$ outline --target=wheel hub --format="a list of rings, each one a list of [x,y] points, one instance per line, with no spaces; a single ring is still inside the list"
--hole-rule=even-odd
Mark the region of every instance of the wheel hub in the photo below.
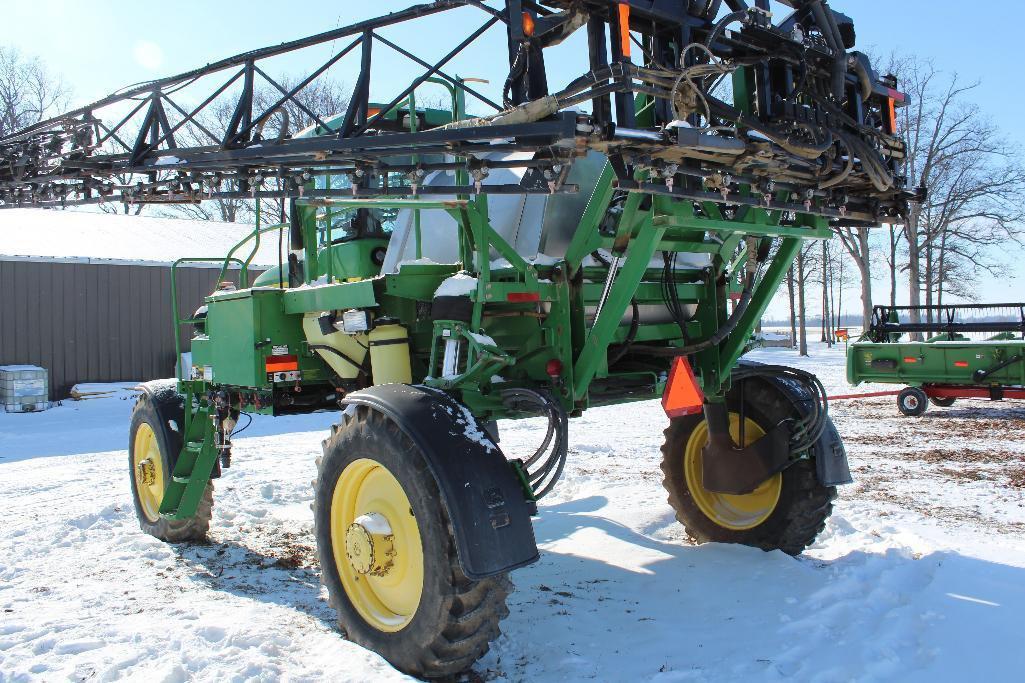
[[[367,513],[357,518],[347,529],[345,539],[345,553],[352,567],[358,574],[382,577],[387,575],[393,566],[395,557],[394,536],[391,526],[383,515],[376,513]]]
[[[151,458],[146,458],[138,463],[137,467],[139,482],[145,486],[152,486],[156,480],[156,473],[155,466]]]
[[[708,422],[702,421],[693,431],[685,446],[683,457],[685,480],[695,503],[702,513],[720,527],[736,531],[751,529],[763,523],[775,509],[781,493],[782,475],[778,472],[746,494],[734,495],[707,490],[703,484],[704,448],[709,438]],[[753,420],[748,417],[745,424],[745,446],[751,444],[765,435],[765,431]],[[729,431],[734,442],[740,441],[740,415],[734,412],[729,415]]]

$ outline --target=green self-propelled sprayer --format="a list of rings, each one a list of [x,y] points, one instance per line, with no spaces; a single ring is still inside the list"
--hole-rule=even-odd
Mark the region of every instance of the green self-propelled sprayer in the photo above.
[[[773,16],[767,0],[541,0],[440,0],[318,35],[232,57],[174,77],[132,86],[98,102],[0,138],[0,206],[58,207],[109,202],[132,204],[246,200],[257,204],[257,228],[222,263],[219,285],[195,314],[175,308],[175,338],[191,329],[190,349],[174,381],[147,383],[132,416],[129,446],[132,488],[142,529],[169,542],[204,537],[214,501],[212,479],[225,476],[240,415],[340,410],[339,421],[325,440],[314,492],[315,533],[324,582],[344,633],[409,673],[435,678],[465,670],[486,651],[506,611],[507,573],[539,559],[530,520],[567,463],[569,419],[590,407],[663,397],[670,419],[661,456],[669,502],[692,537],[798,553],[821,532],[838,484],[849,482],[847,462],[818,381],[807,372],[740,361],[756,324],[805,240],[828,238],[832,226],[898,222],[919,194],[905,188],[896,116],[906,98],[855,47],[853,22],[821,0],[785,0],[785,16]],[[304,94],[346,57],[358,63],[351,101],[337,116],[314,109]],[[476,81],[451,75],[449,63],[464,51],[486,49],[509,70],[495,103]],[[505,453],[499,445],[497,420],[539,416],[548,420],[533,454]],[[287,53],[323,59],[326,46],[331,56],[285,87],[269,74],[267,62]],[[429,62],[387,35],[411,21],[444,55]],[[572,63],[572,46],[587,44],[579,77],[554,90],[545,56]],[[282,241],[281,263],[249,283],[247,270],[261,240]],[[397,86],[394,66],[374,69],[381,50],[398,54],[419,76]],[[449,15],[482,23],[464,39],[454,40]],[[426,88],[446,93],[444,107],[416,105]],[[218,128],[204,112],[226,102],[229,115]],[[297,119],[311,125],[293,135]]]

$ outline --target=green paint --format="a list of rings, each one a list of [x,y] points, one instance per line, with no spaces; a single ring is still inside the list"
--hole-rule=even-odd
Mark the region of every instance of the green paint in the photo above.
[[[611,166],[606,162],[560,262],[532,263],[493,228],[486,193],[446,201],[406,198],[298,200],[306,247],[303,264],[307,285],[294,289],[271,288],[222,293],[208,297],[207,334],[193,341],[193,362],[201,374],[179,384],[197,408],[187,419],[188,439],[175,492],[166,512],[188,516],[203,491],[199,484],[213,467],[212,430],[205,402],[206,391],[218,387],[247,390],[248,411],[273,412],[265,362],[271,346],[282,346],[299,359],[303,385],[326,385],[331,379],[325,364],[305,346],[301,325],[303,313],[360,309],[397,319],[409,332],[413,381],[450,391],[481,419],[511,417],[499,398],[502,386],[522,386],[548,391],[572,414],[591,406],[657,398],[664,388],[672,357],[647,355],[641,364],[610,365],[610,352],[628,341],[664,349],[699,343],[713,336],[730,317],[729,298],[741,292],[741,276],[749,260],[746,239],[779,241],[770,263],[763,264],[748,308],[725,340],[690,357],[709,401],[722,401],[729,386],[730,374],[804,240],[829,238],[828,221],[801,215],[784,225],[782,212],[756,207],[736,207],[632,191],[610,212],[617,188]],[[379,232],[332,244],[329,228],[343,212],[367,208],[389,218],[402,208],[414,211],[414,228],[421,211],[445,211],[453,221],[451,237],[459,243],[457,263],[405,265],[399,273],[380,274],[370,258],[387,240]],[[631,310],[634,303],[651,313],[665,306],[661,251],[706,256],[695,265],[677,267],[671,283],[682,304],[696,308],[692,319],[680,325],[660,319],[640,321],[631,336]],[[437,319],[431,302],[441,282],[463,269],[478,280],[469,296],[472,307],[469,322]],[[462,353],[457,374],[441,378],[441,359],[445,340],[459,339]],[[734,75],[741,108],[750,109],[750,74],[743,68]],[[610,279],[609,267],[588,257],[599,248],[618,257],[620,266]],[[448,120],[465,117],[462,93],[448,85],[454,102]],[[280,275],[273,269],[256,280],[255,285],[277,285]],[[387,116],[421,111],[413,98]],[[466,169],[455,169],[456,183],[468,184]],[[423,252],[418,228],[413,235],[416,256]],[[641,119],[652,110],[646,100],[639,102]],[[280,226],[256,228],[251,240]],[[608,297],[592,320],[608,281]],[[494,258],[502,258],[510,265],[491,269]],[[202,370],[208,365],[213,375],[203,379]],[[750,187],[735,190],[750,195]]]

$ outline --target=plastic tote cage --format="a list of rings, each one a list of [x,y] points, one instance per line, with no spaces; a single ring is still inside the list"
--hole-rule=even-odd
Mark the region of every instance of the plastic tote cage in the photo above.
[[[8,365],[0,367],[0,401],[3,405],[6,412],[16,413],[41,411],[50,408],[51,404],[48,399],[48,384],[47,371],[41,367],[29,365]]]

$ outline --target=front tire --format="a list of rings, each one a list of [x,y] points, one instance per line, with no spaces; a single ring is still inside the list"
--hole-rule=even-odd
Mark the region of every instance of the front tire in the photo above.
[[[158,511],[182,446],[182,437],[179,430],[184,429],[184,409],[182,396],[166,385],[154,391],[144,390],[133,407],[129,436],[129,470],[133,500],[141,530],[163,541],[173,543],[205,540],[212,515],[213,497],[213,483],[208,483],[195,515],[189,519],[175,520],[162,517]]]
[[[730,495],[709,491],[702,486],[702,451],[708,440],[708,428],[703,414],[674,418],[664,433],[662,469],[669,502],[689,536],[698,542],[719,542],[743,544],[767,550],[779,549],[796,556],[815,540],[831,513],[837,489],[819,484],[814,460],[809,458],[798,461],[763,483],[750,494]],[[745,391],[745,445],[749,445],[781,421],[793,417],[794,408],[786,398],[766,384],[748,379],[749,385]],[[739,401],[732,391],[727,399],[730,415],[730,432],[736,442],[739,438],[740,426]],[[811,448],[814,455],[819,443]],[[826,430],[833,429],[831,422]]]
[[[944,408],[953,406],[956,402],[956,398],[952,397],[930,397],[930,402],[934,405],[938,407],[944,407]]]
[[[402,672],[426,678],[450,676],[468,670],[489,648],[489,643],[499,635],[499,621],[509,614],[505,602],[512,586],[505,574],[473,582],[460,569],[450,523],[439,489],[419,448],[388,417],[362,406],[345,415],[343,426],[334,426],[318,465],[314,507],[315,531],[324,584],[328,591],[330,605],[337,611],[339,626],[349,639],[380,654]]]

